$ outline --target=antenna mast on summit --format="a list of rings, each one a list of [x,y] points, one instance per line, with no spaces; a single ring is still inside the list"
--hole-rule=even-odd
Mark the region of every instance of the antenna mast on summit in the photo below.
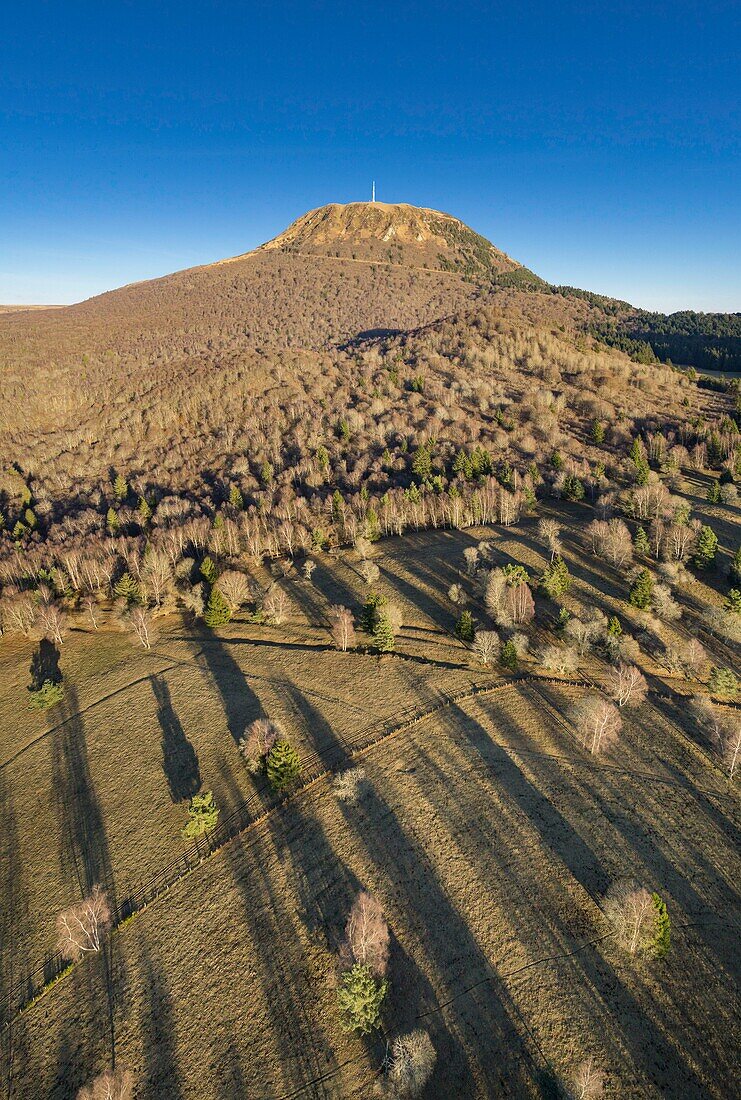
[[[375,204],[375,181],[372,181],[372,195],[371,202]]]

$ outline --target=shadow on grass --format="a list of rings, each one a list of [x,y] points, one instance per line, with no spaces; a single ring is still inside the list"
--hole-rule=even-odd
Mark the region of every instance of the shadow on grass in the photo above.
[[[137,1096],[141,1095],[143,1100],[160,1100],[163,1096],[170,1100],[182,1100],[183,1095],[179,1077],[172,1003],[165,974],[160,966],[153,961],[147,950],[143,948],[141,967],[146,1007],[142,1025],[142,1038],[145,1061],[145,1072],[137,1090]]]
[[[57,685],[63,678],[59,666],[60,651],[54,644],[45,638],[40,641],[33,655],[30,668],[31,684],[31,690],[36,691],[40,689],[47,680]]]
[[[198,757],[182,726],[172,704],[169,688],[164,678],[155,675],[149,678],[157,704],[157,716],[162,732],[163,769],[166,777],[171,798],[174,803],[190,799],[200,788],[202,782],[200,773]]]
[[[262,713],[261,701],[248,685],[247,677],[238,663],[230,654],[228,644],[213,631],[203,625],[199,620],[192,625],[193,638],[183,640],[197,641],[200,646],[200,654],[217,689],[221,698],[229,730],[235,743],[238,743],[243,736],[248,725]]]
[[[59,705],[60,725],[52,743],[52,782],[61,839],[61,866],[77,880],[81,896],[86,896],[96,883],[104,884],[115,909],[115,889],[103,816],[89,766],[84,722],[78,712],[78,702],[75,688],[68,688],[65,698]]]

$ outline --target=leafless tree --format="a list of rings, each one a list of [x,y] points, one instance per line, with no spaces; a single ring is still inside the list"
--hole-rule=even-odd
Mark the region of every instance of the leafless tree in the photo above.
[[[81,605],[89,617],[92,625],[93,629],[97,631],[99,618],[99,606],[95,595],[91,593],[83,597]]]
[[[589,1057],[579,1066],[573,1080],[572,1093],[574,1100],[594,1100],[604,1094],[604,1073],[596,1066],[593,1058]]]
[[[236,612],[251,599],[252,591],[248,577],[243,573],[237,570],[227,570],[218,577],[218,588],[232,611]]]
[[[463,588],[458,583],[453,583],[448,590],[448,597],[452,603],[458,606],[463,606],[466,602],[466,597]]]
[[[140,606],[135,606],[124,610],[121,616],[121,624],[122,628],[129,631],[137,642],[145,649],[150,649],[157,636],[152,613],[147,608]]]
[[[463,554],[465,561],[468,575],[473,576],[476,572],[479,556],[478,548],[469,546],[464,549]]]
[[[380,571],[378,567],[374,562],[367,560],[363,560],[359,567],[359,571],[365,582],[368,585],[372,584],[380,577]]]
[[[479,658],[484,666],[487,667],[496,659],[499,653],[501,645],[499,637],[495,631],[477,631],[474,639],[473,650]]]
[[[718,706],[705,696],[698,696],[693,699],[690,705],[690,710],[698,725],[709,739],[727,771],[730,779],[733,779],[741,757],[741,712],[734,708],[727,709]]]
[[[682,615],[682,610],[678,603],[673,599],[670,588],[666,585],[658,583],[653,586],[652,601],[652,605],[656,615],[661,620],[665,622],[670,622],[677,621]]]
[[[545,646],[541,658],[541,664],[544,669],[558,672],[563,675],[576,671],[579,663],[579,655],[574,647],[554,645]]]
[[[364,560],[370,557],[373,549],[372,544],[367,538],[360,537],[355,540],[355,549],[359,556]]]
[[[574,616],[566,622],[565,633],[575,644],[579,655],[583,657],[589,650],[600,633],[600,624],[594,620],[585,622]]]
[[[600,696],[589,695],[579,700],[570,708],[569,715],[571,722],[579,732],[582,745],[592,754],[596,755],[606,750],[616,741],[622,727],[622,720],[618,710],[612,702]]]
[[[275,584],[264,598],[262,607],[267,619],[276,625],[280,625],[284,622],[289,610],[290,602],[284,590]]]
[[[606,685],[607,694],[621,708],[627,706],[636,707],[641,705],[647,696],[648,687],[645,677],[635,665],[627,664],[621,661],[610,671]]]
[[[387,1076],[383,1083],[380,1095],[395,1100],[411,1100],[421,1094],[434,1069],[436,1060],[436,1052],[428,1033],[421,1029],[416,1029],[395,1039],[392,1045]]]
[[[629,529],[622,520],[615,518],[608,520],[595,520],[589,525],[588,532],[591,537],[593,551],[600,556],[605,558],[615,567],[622,568],[632,560],[632,542]]]
[[[709,664],[708,656],[703,646],[697,639],[692,637],[679,649],[679,655],[686,677],[693,679],[700,679],[706,674]]]
[[[3,600],[3,626],[6,631],[21,634],[29,638],[36,620],[36,608],[28,595],[21,593],[16,593],[9,592]]]
[[[507,609],[512,623],[518,625],[530,622],[535,614],[535,603],[529,586],[525,581],[507,588]]]
[[[550,559],[552,563],[555,558],[561,551],[561,544],[560,537],[561,527],[554,519],[544,518],[539,521],[538,528],[538,532],[539,538],[543,541],[550,551]]]
[[[329,616],[332,624],[331,631],[331,636],[337,648],[344,652],[356,645],[356,639],[353,618],[351,612],[342,605],[334,605],[329,610]]]
[[[172,569],[166,553],[153,550],[149,550],[145,557],[141,572],[141,586],[145,596],[158,607],[162,606],[173,592],[174,582]]]
[[[252,773],[256,773],[260,768],[264,759],[269,753],[277,739],[283,736],[282,727],[274,720],[267,718],[260,718],[252,722],[239,742],[239,750],[249,769]]]
[[[344,770],[337,775],[332,783],[332,790],[340,802],[352,804],[358,802],[366,775],[363,768],[358,765]]]
[[[133,1094],[133,1076],[129,1071],[118,1066],[116,1070],[107,1070],[77,1092],[77,1100],[132,1100]]]
[[[111,924],[111,915],[106,893],[100,884],[96,884],[88,897],[63,911],[57,916],[58,949],[62,957],[77,962],[84,954],[98,952],[101,948],[103,939]]]
[[[653,944],[655,932],[654,923],[654,908],[651,893],[635,881],[629,880],[622,880],[611,887],[604,899],[604,913],[615,928],[619,942],[632,955],[649,951]]]
[[[374,896],[365,891],[361,891],[352,907],[346,926],[346,936],[345,953],[356,963],[367,966],[378,976],[385,974],[388,962],[389,944],[389,931],[380,904]]]
[[[310,559],[306,559],[303,564],[303,574],[305,579],[310,582],[313,574],[316,568],[316,563]]]
[[[54,602],[41,602],[37,609],[36,630],[40,636],[45,638],[60,646],[68,629],[67,616],[64,610]]]

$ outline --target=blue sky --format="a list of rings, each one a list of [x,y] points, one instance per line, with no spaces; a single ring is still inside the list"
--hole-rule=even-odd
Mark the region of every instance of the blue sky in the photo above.
[[[317,204],[368,198],[373,177],[379,198],[435,207],[455,214],[549,280],[613,294],[649,308],[741,310],[740,12],[738,1],[550,3],[451,3],[209,2],[29,2],[4,6],[0,68],[0,302],[70,302],[115,286],[246,251],[279,232],[295,217]]]

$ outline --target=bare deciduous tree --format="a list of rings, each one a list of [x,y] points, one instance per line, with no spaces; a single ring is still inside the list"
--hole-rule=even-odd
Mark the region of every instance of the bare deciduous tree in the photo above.
[[[119,1066],[115,1071],[107,1070],[77,1092],[77,1100],[130,1100],[133,1096],[133,1075],[127,1070]]]
[[[252,722],[239,742],[239,750],[250,771],[256,773],[260,768],[264,759],[270,751],[278,738],[283,736],[282,727],[276,722],[268,718],[260,718]]]
[[[690,705],[690,709],[697,723],[710,740],[728,773],[730,779],[733,779],[741,757],[741,713],[734,708],[727,710],[716,705],[706,696],[698,696],[693,699]]]
[[[274,585],[265,597],[262,606],[263,611],[268,620],[276,625],[280,625],[284,622],[290,607],[290,602],[284,590],[277,585]]]
[[[529,586],[525,581],[507,588],[507,607],[512,623],[518,625],[530,622],[535,614],[535,603]]]
[[[99,618],[99,608],[97,600],[94,594],[89,594],[84,597],[81,605],[90,619],[93,629],[97,631]]]
[[[695,638],[691,638],[680,648],[679,655],[687,678],[700,679],[706,674],[709,664],[709,658],[702,644]]]
[[[373,561],[365,560],[360,563],[359,571],[365,582],[368,585],[372,584],[380,577],[380,571],[377,565]]]
[[[624,880],[613,885],[605,896],[604,903],[604,911],[609,921],[613,924],[620,942],[631,955],[647,952],[653,946],[655,935],[654,916],[655,912],[651,893],[634,881]]]
[[[574,647],[554,645],[549,645],[544,650],[541,657],[541,664],[544,669],[558,672],[563,675],[576,671],[579,663],[579,655]]]
[[[604,1094],[604,1074],[595,1064],[594,1060],[591,1056],[581,1063],[575,1074],[573,1081],[572,1093],[575,1100],[594,1100]]]
[[[589,621],[585,622],[574,616],[566,622],[565,633],[575,643],[579,655],[583,657],[588,651],[600,633],[600,624],[596,621]]]
[[[473,650],[479,658],[484,666],[488,667],[498,656],[501,646],[499,637],[495,631],[477,631],[474,639]]]
[[[421,1029],[416,1029],[394,1040],[391,1050],[387,1076],[380,1091],[382,1096],[402,1100],[410,1100],[420,1095],[433,1072],[436,1060],[436,1050],[427,1032]]]
[[[68,631],[67,615],[59,605],[53,602],[41,602],[37,608],[36,629],[39,635],[58,645],[62,644],[64,636]]]
[[[621,662],[611,670],[606,683],[606,690],[609,697],[615,701],[620,708],[627,706],[639,706],[646,698],[648,687],[645,677],[635,665]]]
[[[88,897],[63,911],[57,916],[58,949],[62,957],[77,962],[84,954],[98,952],[101,948],[103,939],[111,923],[111,915],[106,893],[100,884],[96,884]]]
[[[346,926],[346,942],[344,946],[344,953],[350,956],[353,962],[368,966],[374,974],[381,977],[385,974],[388,962],[389,942],[389,930],[380,905],[376,898],[366,891],[361,891],[352,907]]]
[[[348,768],[337,775],[332,784],[332,789],[337,798],[344,803],[356,803],[360,797],[362,785],[365,779],[365,771],[361,766]]]
[[[475,547],[466,547],[463,552],[463,556],[465,561],[468,575],[473,576],[476,572],[479,556],[479,550]]]
[[[158,607],[164,604],[173,591],[174,581],[171,565],[166,553],[150,549],[145,557],[141,572],[141,588],[148,598]]]
[[[618,710],[612,702],[599,696],[590,695],[578,701],[570,708],[569,718],[579,732],[582,745],[591,753],[595,755],[607,750],[616,741],[622,727],[622,720]]]
[[[539,521],[538,528],[538,532],[539,538],[543,541],[550,551],[550,559],[552,563],[555,558],[561,551],[561,545],[560,536],[561,528],[559,524],[553,519],[544,518]]]
[[[364,560],[370,557],[372,550],[372,543],[367,538],[359,537],[355,541],[355,549],[359,556]]]
[[[591,537],[593,551],[598,555],[605,558],[614,566],[620,568],[628,564],[632,559],[633,548],[630,532],[625,523],[617,518],[606,520],[595,520],[589,525],[588,532]]]
[[[334,605],[328,610],[331,623],[331,636],[337,648],[344,652],[356,645],[356,638],[353,618],[351,612],[342,605]]]
[[[150,649],[157,636],[152,614],[147,608],[140,606],[134,606],[124,610],[121,616],[121,623],[122,629],[129,631],[137,642],[146,649]]]
[[[448,588],[448,597],[452,603],[459,606],[463,606],[466,602],[466,596],[461,585],[454,583]]]
[[[228,570],[219,576],[217,586],[233,613],[238,610],[251,599],[252,591],[248,577],[243,573],[237,570]]]

